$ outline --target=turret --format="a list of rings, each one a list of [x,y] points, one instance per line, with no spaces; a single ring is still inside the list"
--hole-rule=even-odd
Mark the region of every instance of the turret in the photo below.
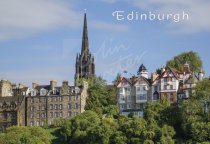
[[[204,72],[203,72],[202,68],[201,68],[198,74],[198,78],[200,81],[203,80],[204,76]]]
[[[146,67],[142,64],[139,68],[139,69],[137,73],[138,76],[142,76],[148,79],[148,73]]]

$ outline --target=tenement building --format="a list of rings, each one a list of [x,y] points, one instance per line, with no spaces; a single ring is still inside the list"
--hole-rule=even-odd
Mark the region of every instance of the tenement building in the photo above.
[[[87,21],[86,14],[85,12],[84,19],[83,33],[82,40],[82,44],[81,53],[76,56],[75,73],[75,85],[76,85],[79,79],[83,78],[87,79],[91,79],[95,74],[95,69],[94,58],[89,51],[89,45],[88,36]]]
[[[148,72],[145,66],[142,64],[139,69],[137,75],[130,78],[121,77],[117,85],[117,96],[118,106],[121,114],[126,115],[132,113],[138,116],[142,116],[146,103],[166,99],[172,104],[176,103],[181,100],[186,99],[193,93],[193,89],[198,81],[203,79],[204,75],[202,70],[196,75],[191,71],[188,63],[185,63],[183,67],[184,67],[182,72],[179,71],[170,67],[162,67],[160,74],[152,73],[150,79],[148,76]]]
[[[19,86],[12,85],[8,80],[7,83],[11,84],[12,92],[7,93],[9,94],[12,93],[12,95],[0,97],[0,131],[4,130],[8,127],[13,125],[24,126],[37,126],[50,125],[54,125],[56,120],[62,118],[67,118],[69,119],[85,111],[86,99],[88,95],[87,93],[88,85],[84,80],[82,86],[69,86],[68,81],[63,81],[62,86],[57,86],[57,82],[55,80],[51,80],[49,85],[40,85],[36,83],[33,83],[31,88],[26,87],[18,85]]]
[[[1,80],[0,83],[0,89],[2,93],[1,92],[0,101],[0,132],[5,130],[8,127],[13,125],[24,126],[25,124],[25,97],[20,94],[21,92],[19,88],[13,85],[7,80]],[[13,95],[16,94],[15,96]]]
[[[86,82],[84,82],[83,86],[78,87],[74,86],[69,86],[68,81],[63,81],[62,86],[58,87],[57,82],[54,80],[50,82],[50,85],[39,85],[35,83],[32,84],[33,86],[29,94],[26,98],[26,125],[34,126],[53,125],[56,119],[63,118],[71,118],[79,114],[80,113],[84,112],[85,105],[87,94],[87,90],[88,86]]]

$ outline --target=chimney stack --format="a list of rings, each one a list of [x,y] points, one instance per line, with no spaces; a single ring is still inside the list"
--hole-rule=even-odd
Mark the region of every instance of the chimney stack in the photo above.
[[[35,82],[32,83],[32,88],[34,89],[38,86],[40,85]]]
[[[51,80],[50,83],[51,90],[54,90],[57,85],[57,81],[53,80]]]
[[[66,85],[68,86],[68,81],[66,80],[64,80],[62,84],[63,86]]]
[[[159,76],[156,72],[155,72],[151,74],[151,78],[152,82]]]
[[[161,75],[164,71],[165,73],[165,67],[163,65],[161,68]]]

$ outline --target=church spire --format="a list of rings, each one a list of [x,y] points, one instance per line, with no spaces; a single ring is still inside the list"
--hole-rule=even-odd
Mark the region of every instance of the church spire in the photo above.
[[[86,12],[84,15],[84,19],[83,32],[82,41],[82,45],[81,54],[84,55],[82,54],[87,55],[88,55],[89,51],[89,48],[88,35],[87,23]]]
[[[80,54],[76,56],[75,73],[75,85],[77,85],[78,81],[80,78],[91,79],[95,74],[95,68],[94,59],[90,52],[89,51],[88,33],[87,27],[87,23],[86,12],[84,15],[84,16],[83,34],[82,35],[82,43],[81,54]]]

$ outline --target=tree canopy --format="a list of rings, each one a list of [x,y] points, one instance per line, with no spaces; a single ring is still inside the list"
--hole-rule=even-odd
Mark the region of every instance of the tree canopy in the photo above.
[[[175,68],[180,71],[184,70],[183,69],[183,65],[187,62],[190,66],[190,69],[195,72],[199,72],[200,68],[202,68],[202,61],[197,53],[192,51],[188,51],[190,52],[185,52],[178,55],[171,59],[172,60],[167,61],[166,67],[167,66],[171,66],[169,67]]]
[[[0,143],[3,144],[51,144],[52,135],[46,130],[40,127],[32,126],[34,127],[25,127],[11,126],[13,127],[9,127],[3,135],[0,135]]]

